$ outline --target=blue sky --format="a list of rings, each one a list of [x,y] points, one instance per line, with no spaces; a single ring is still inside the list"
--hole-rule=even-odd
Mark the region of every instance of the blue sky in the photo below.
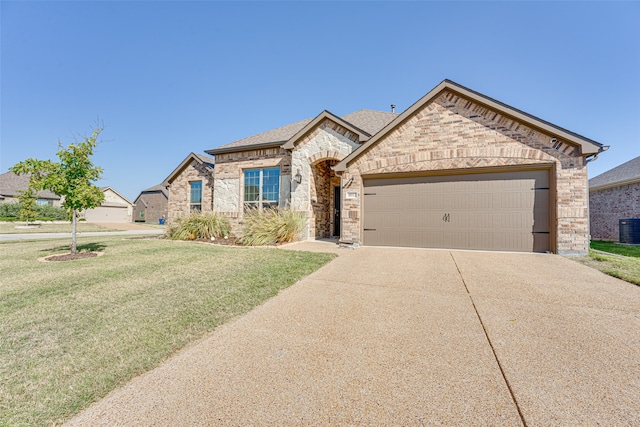
[[[393,102],[401,112],[446,78],[574,132],[612,147],[588,167],[591,178],[640,154],[640,2],[293,2],[19,1],[0,1],[0,170],[4,172],[15,163],[29,157],[54,159],[58,141],[66,145],[89,133],[98,118],[105,127],[94,161],[105,169],[100,186],[111,186],[133,202],[140,190],[162,182],[191,151],[199,152],[318,114],[325,109],[341,116],[363,108],[387,111]]]

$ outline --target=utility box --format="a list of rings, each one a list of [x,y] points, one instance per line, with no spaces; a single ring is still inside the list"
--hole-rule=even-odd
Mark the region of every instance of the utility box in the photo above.
[[[619,219],[619,242],[629,244],[640,244],[640,218],[628,218],[624,219]]]

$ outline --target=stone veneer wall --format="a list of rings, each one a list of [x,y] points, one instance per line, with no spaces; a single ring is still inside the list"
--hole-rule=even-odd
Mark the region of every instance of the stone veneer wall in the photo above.
[[[241,228],[244,175],[244,169],[267,168],[280,167],[280,206],[289,206],[291,186],[291,156],[289,151],[277,147],[264,149],[245,151],[216,155],[214,191],[215,195],[214,202],[214,211],[229,217],[231,221],[234,234],[239,234]]]
[[[589,203],[590,209],[590,213],[591,235],[593,239],[619,241],[619,219],[626,218],[636,218],[640,217],[640,183],[633,183],[600,190],[591,191]]]
[[[183,216],[189,215],[190,211],[190,182],[197,181],[202,181],[202,212],[211,212],[213,204],[213,175],[210,170],[204,167],[194,160],[178,175],[170,185],[168,189],[168,220],[170,221]]]
[[[309,218],[309,239],[333,237],[333,229],[334,185],[340,185],[340,180],[331,168],[337,164],[339,160],[325,160],[317,163],[311,168],[310,185],[311,214]]]
[[[319,174],[315,166],[326,160],[342,160],[355,149],[359,146],[358,135],[352,133],[347,129],[328,119],[326,119],[300,140],[296,145],[291,155],[292,172],[293,176],[299,171],[303,178],[301,184],[294,184],[291,193],[291,206],[293,210],[305,212],[310,217],[305,238],[312,239],[319,237],[329,237],[332,233],[332,228],[333,219],[329,209],[333,204],[332,196],[333,192],[332,185],[340,181],[335,176],[324,179],[324,173]],[[317,195],[318,180],[323,180],[323,194],[320,199]],[[319,213],[322,211],[328,214]],[[331,165],[336,163],[331,161]]]
[[[587,166],[575,146],[559,141],[553,146],[550,141],[552,135],[547,135],[449,91],[444,91],[351,163],[343,176],[343,182],[353,180],[342,192],[357,192],[357,197],[353,199],[343,198],[342,221],[342,240],[357,244],[361,243],[361,201],[364,175],[384,173],[439,171],[485,167],[502,167],[519,165],[542,166],[552,165],[552,182],[555,181],[556,214],[557,222],[556,231],[557,251],[561,253],[582,254],[587,252],[589,243],[587,176]]]

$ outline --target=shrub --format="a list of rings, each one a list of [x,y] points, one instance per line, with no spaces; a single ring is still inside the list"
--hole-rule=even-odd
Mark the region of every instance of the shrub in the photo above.
[[[17,203],[3,203],[1,204],[0,205],[0,217],[9,218],[13,218],[17,220],[19,217],[20,205]]]
[[[70,216],[68,211],[62,207],[57,207],[46,205],[39,205],[35,207],[39,217],[38,219],[44,220],[44,218],[55,220],[61,220],[65,221],[70,220]]]
[[[273,208],[260,211],[256,209],[246,212],[244,216],[244,225],[243,234],[239,241],[240,244],[252,246],[271,245],[296,241],[306,224],[306,216],[301,212],[293,211],[290,209]]]
[[[211,237],[220,238],[229,236],[231,228],[228,218],[222,216],[214,213],[203,214],[199,212],[195,212],[186,217],[179,218],[170,224],[165,232],[165,236],[170,239],[181,240],[210,239]]]
[[[69,214],[65,208],[46,205],[36,205],[35,209],[38,215],[36,220],[61,220],[65,221],[69,220]],[[19,220],[20,214],[20,203],[0,203],[0,217],[5,218],[13,218],[10,220]]]

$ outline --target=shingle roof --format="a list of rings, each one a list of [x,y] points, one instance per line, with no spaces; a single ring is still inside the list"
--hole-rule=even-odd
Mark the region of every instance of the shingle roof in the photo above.
[[[618,183],[622,184],[629,181],[640,180],[640,156],[620,165],[589,180],[589,187],[591,190],[603,187],[610,187]]]
[[[300,121],[245,138],[230,143],[216,148],[216,149],[224,149],[272,143],[284,143],[295,135],[314,119],[305,119]],[[341,117],[346,121],[372,135],[376,133],[394,119],[398,115],[394,113],[363,109]]]
[[[283,143],[289,139],[309,123],[313,119],[306,119],[293,123],[274,129],[255,135],[235,141],[217,148],[243,147],[241,146],[260,144],[274,142],[281,142]]]
[[[373,110],[366,110],[364,109],[342,116],[342,119],[365,131],[371,135],[374,135],[398,116],[397,113],[386,112]]]
[[[138,199],[142,195],[145,193],[161,192],[165,197],[168,197],[168,193],[166,187],[169,185],[166,181],[148,188],[141,191],[137,198]]]
[[[0,175],[0,195],[7,197],[17,197],[20,195],[19,190],[27,190],[29,183],[31,177],[27,174],[18,175],[12,172],[7,172]],[[38,193],[38,198],[58,200],[61,198],[49,190],[43,190]]]

